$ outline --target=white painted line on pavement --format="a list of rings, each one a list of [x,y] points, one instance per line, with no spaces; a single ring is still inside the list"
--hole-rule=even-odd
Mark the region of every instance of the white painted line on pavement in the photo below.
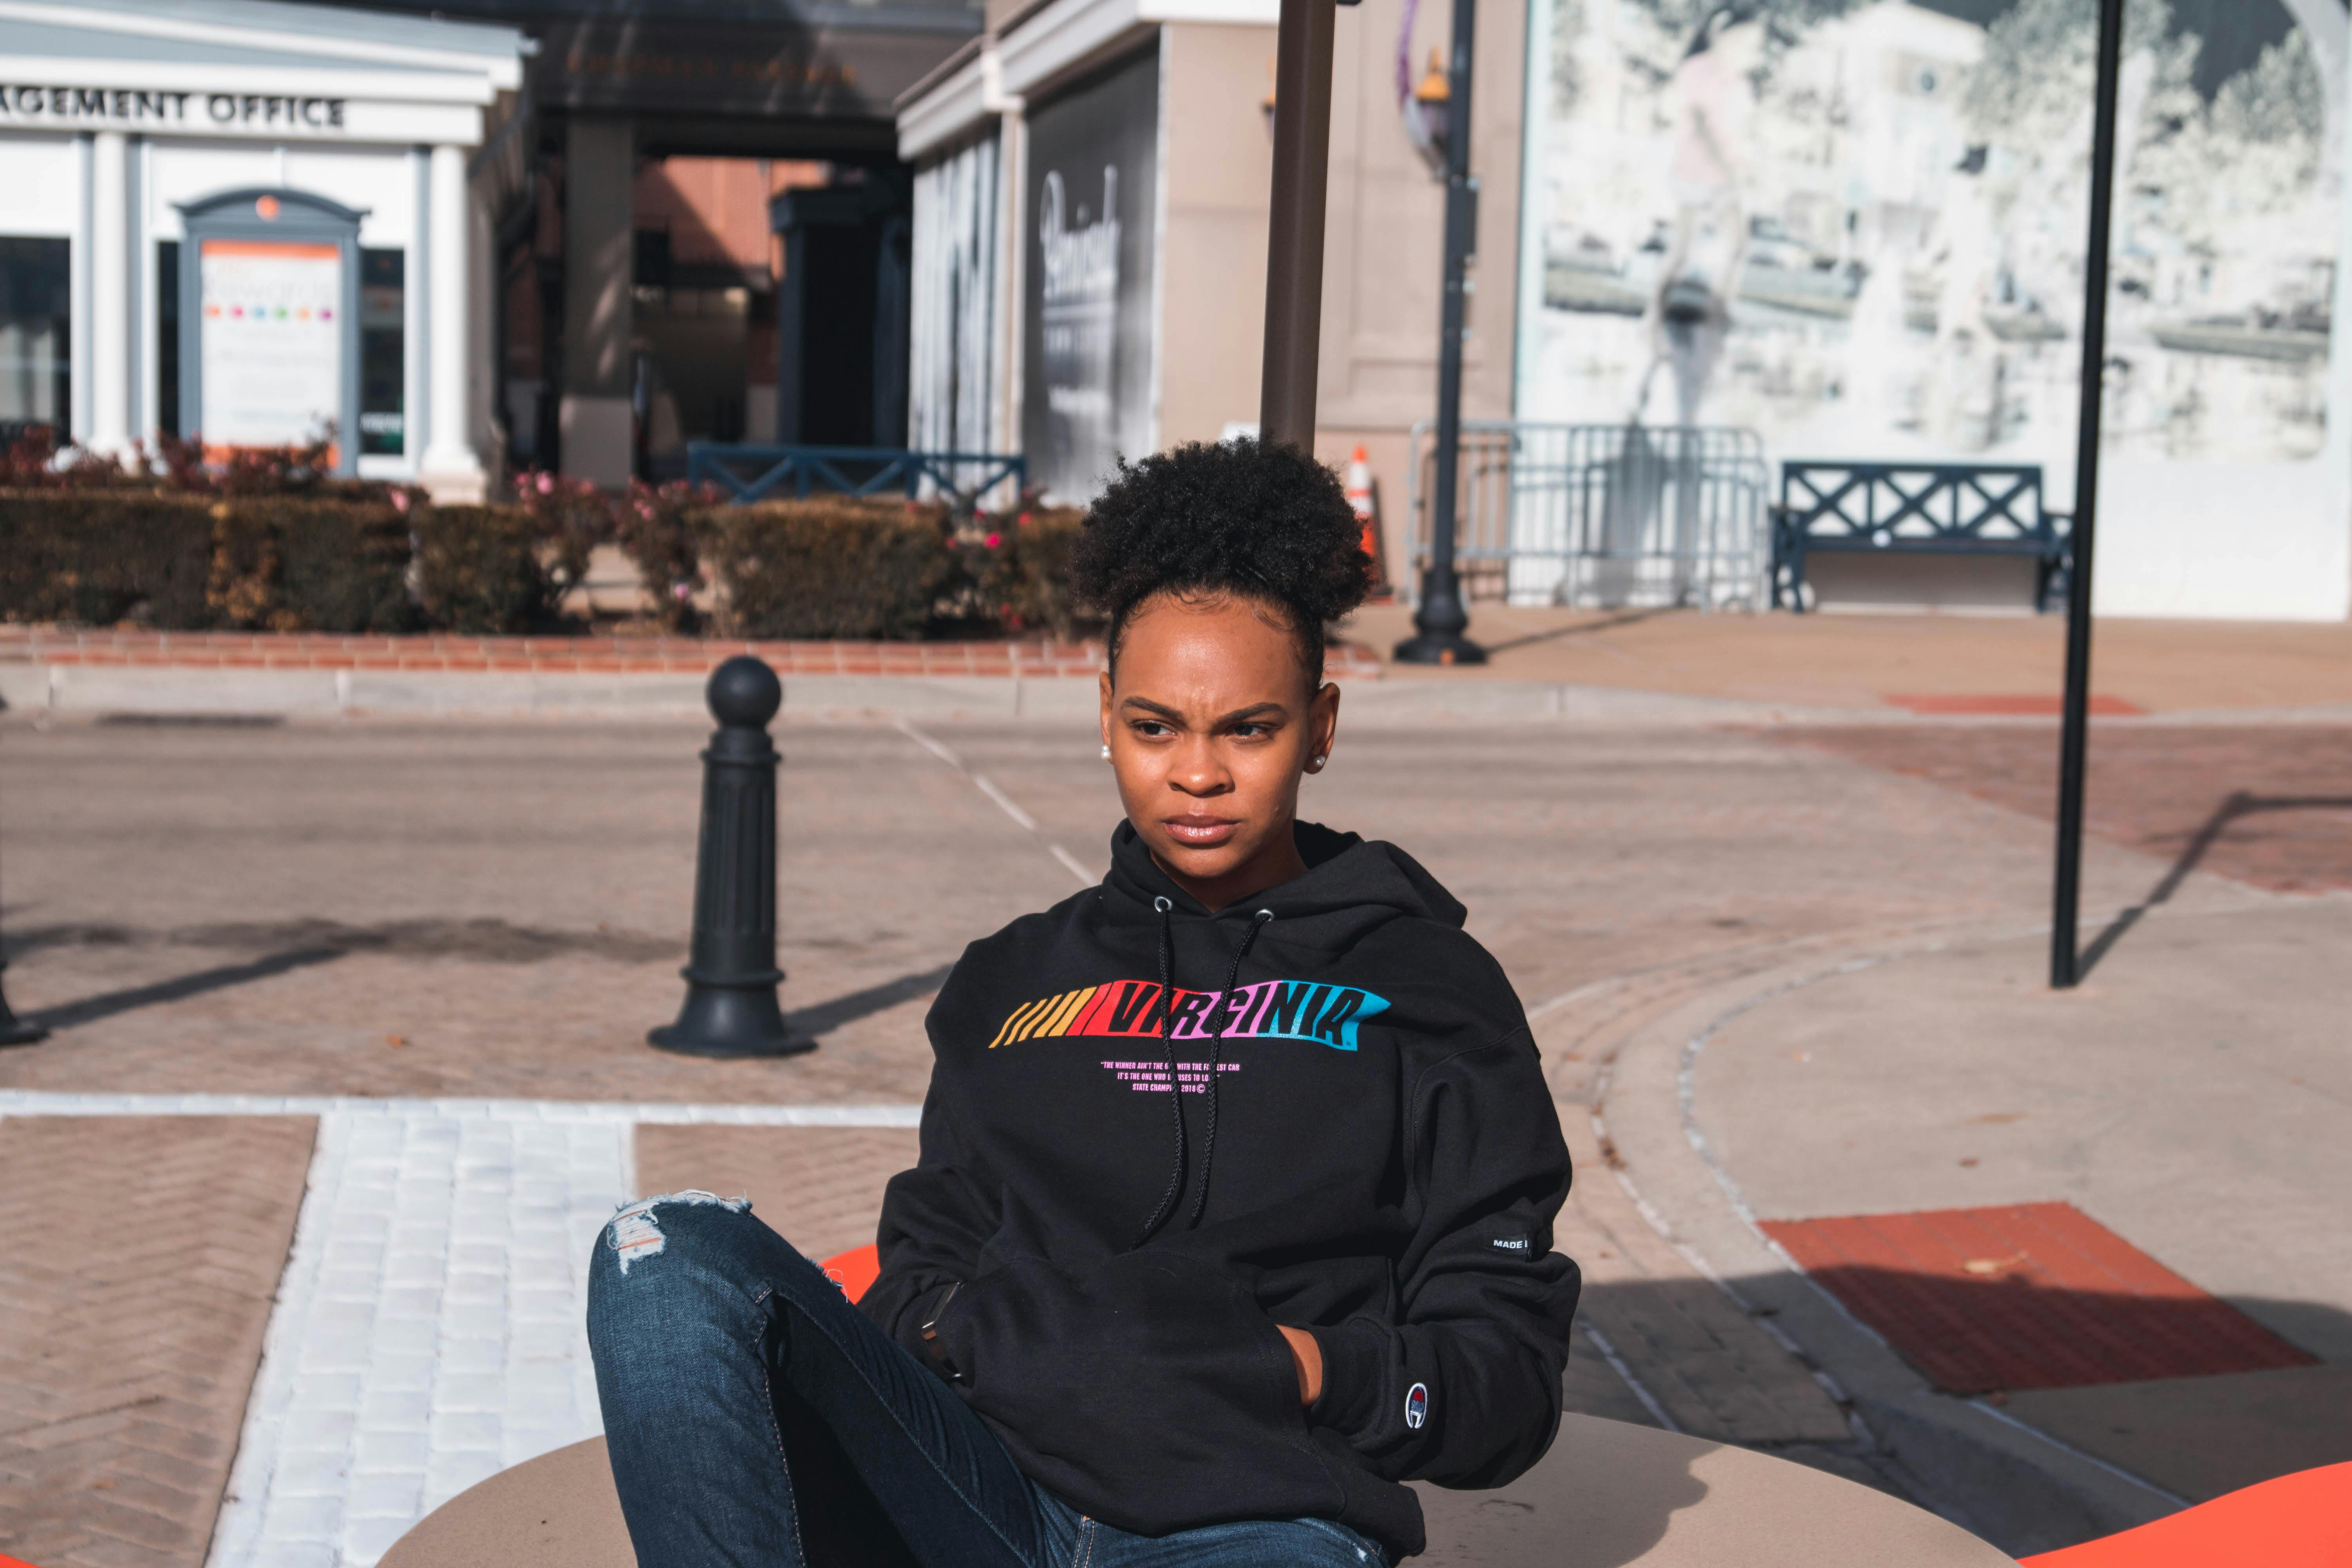
[[[1671,1433],[1680,1433],[1684,1430],[1648,1388],[1639,1379],[1602,1332],[1586,1321],[1580,1319],[1576,1325],[1613,1372],[1664,1429]]]
[[[972,773],[971,777],[977,787],[1015,822],[1026,830],[1034,833],[1037,831],[1037,824],[1030,816],[1014,803],[985,774]]]
[[[960,772],[968,771],[961,758],[957,753],[901,716],[894,719],[894,727],[943,762]]]
[[[813,1127],[918,1127],[921,1117],[919,1104],[814,1105],[646,1103],[469,1099],[415,1099],[338,1096],[121,1093],[93,1093],[13,1089],[0,1091],[0,1116],[331,1115],[464,1118],[545,1123],[710,1124]]]
[[[990,778],[971,769],[956,752],[901,716],[893,720],[894,728],[971,780],[979,790],[1025,831],[1038,837],[1052,857],[1076,878],[1081,887],[1093,887],[1098,879],[1060,845],[1044,838],[1036,821],[1013,800]]]

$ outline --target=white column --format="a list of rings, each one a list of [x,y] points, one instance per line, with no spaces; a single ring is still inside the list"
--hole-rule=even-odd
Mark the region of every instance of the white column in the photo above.
[[[429,176],[429,433],[419,479],[436,500],[478,500],[487,480],[468,437],[467,359],[469,335],[468,237],[466,154],[463,147],[442,145],[432,148]]]
[[[95,452],[120,456],[129,447],[131,348],[129,307],[132,279],[129,244],[129,143],[124,132],[103,129],[93,134],[90,236],[90,425],[85,444]]]

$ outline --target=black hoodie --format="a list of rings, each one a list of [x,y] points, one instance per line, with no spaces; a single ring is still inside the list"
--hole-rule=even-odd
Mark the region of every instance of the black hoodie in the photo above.
[[[1501,1486],[1535,1463],[1552,1439],[1580,1275],[1551,1250],[1551,1222],[1570,1189],[1570,1162],[1522,1010],[1497,964],[1462,928],[1464,908],[1401,849],[1300,823],[1305,875],[1213,915],[1174,886],[1122,822],[1106,881],[968,948],[928,1016],[935,1067],[923,1113],[919,1164],[889,1183],[879,1230],[881,1269],[863,1308],[904,1345],[941,1367],[1033,1479],[1089,1517],[1152,1536],[1231,1520],[1321,1517],[1347,1523],[1403,1557],[1423,1547],[1422,1511],[1406,1479],[1471,1489]],[[1278,1323],[1312,1330],[1323,1352],[1324,1390],[1307,1409]],[[1160,998],[1168,968],[1178,997],[1169,1038]]]

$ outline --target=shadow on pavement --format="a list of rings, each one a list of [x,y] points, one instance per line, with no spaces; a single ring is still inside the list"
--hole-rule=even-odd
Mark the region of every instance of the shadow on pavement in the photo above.
[[[574,953],[625,962],[678,962],[686,956],[683,940],[627,931],[561,930],[514,925],[499,919],[423,919],[359,926],[329,920],[299,919],[268,922],[226,922],[162,929],[138,928],[111,923],[63,923],[11,930],[7,938],[9,951],[17,955],[49,947],[163,945],[238,949],[331,948],[340,953],[377,952],[409,958],[458,958],[486,963],[529,963]]]
[[[24,1015],[24,1022],[53,1030],[62,1030],[149,1006],[180,1000],[272,977],[309,966],[332,962],[347,955],[341,948],[312,947],[277,953],[246,963],[215,967],[162,982],[105,994]]]
[[[2168,901],[2232,823],[2264,812],[2322,809],[2352,809],[2352,796],[2261,796],[2240,789],[2228,795],[2196,832],[2163,878],[2142,901],[2123,910],[2085,950],[2081,960],[2081,975],[2087,976],[2119,940],[2147,913]]]
[[[953,970],[953,964],[944,964],[927,971],[907,975],[803,1008],[793,1009],[786,1016],[789,1027],[819,1036],[846,1024],[937,991]]]
[[[1491,655],[1537,644],[1597,633],[1675,613],[1675,607],[1657,607],[1619,612],[1595,620],[1484,644],[1486,652]]]

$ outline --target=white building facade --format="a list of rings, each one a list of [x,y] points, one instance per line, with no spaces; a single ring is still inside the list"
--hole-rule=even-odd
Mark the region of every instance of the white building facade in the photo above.
[[[72,5],[0,0],[0,431],[46,424],[76,447],[117,457],[166,437],[201,439],[208,449],[297,445],[326,435],[341,473],[421,482],[441,500],[478,499],[484,489],[494,379],[489,232],[493,213],[520,181],[524,37],[511,29],[255,0],[89,0]]]

